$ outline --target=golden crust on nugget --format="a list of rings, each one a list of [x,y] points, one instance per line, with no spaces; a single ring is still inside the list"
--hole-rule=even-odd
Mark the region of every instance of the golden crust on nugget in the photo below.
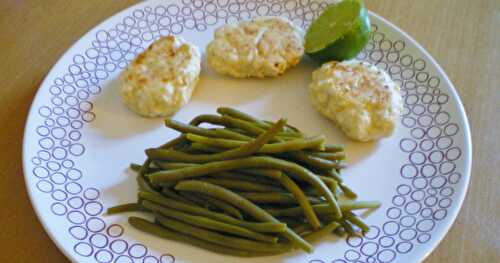
[[[353,139],[364,142],[390,136],[394,130],[402,108],[402,102],[399,86],[391,79],[387,73],[368,63],[351,60],[352,61],[337,62],[333,61],[323,64],[320,69],[313,71],[312,82],[309,86],[309,93],[313,104],[319,112],[339,126],[347,136]]]
[[[174,114],[184,105],[190,100],[193,91],[199,79],[201,58],[200,53],[197,47],[188,43],[180,37],[172,36],[167,36],[159,39],[149,46],[149,48],[137,56],[135,59],[120,76],[121,82],[121,95],[124,102],[130,109],[139,114],[147,117],[170,116]]]
[[[234,25],[225,25],[217,29],[214,34],[214,40],[207,46],[207,59],[208,63],[213,69],[219,73],[239,78],[256,77],[260,78],[277,76],[282,74],[289,68],[294,66],[299,63],[304,54],[303,41],[303,35],[300,29],[295,26],[288,20],[278,17],[261,17],[250,21],[244,21]]]

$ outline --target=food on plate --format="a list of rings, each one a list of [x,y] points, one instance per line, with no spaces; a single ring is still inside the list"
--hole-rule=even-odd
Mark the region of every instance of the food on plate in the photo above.
[[[137,217],[129,217],[129,223],[135,228],[160,237],[190,244],[216,252],[235,256],[252,257],[279,254],[299,248],[310,253],[313,249],[311,243],[335,231],[339,234],[345,231],[355,235],[354,225],[365,233],[369,228],[353,211],[363,209],[374,209],[381,205],[377,202],[355,201],[356,194],[343,183],[339,173],[345,166],[343,146],[326,144],[324,136],[308,136],[282,119],[275,122],[264,121],[234,109],[221,107],[217,111],[219,115],[198,115],[188,125],[168,118],[165,122],[167,126],[181,133],[178,137],[158,147],[146,150],[147,159],[142,165],[132,164],[130,168],[138,173],[137,180],[139,186],[138,201],[109,208],[108,214],[135,211],[148,212],[154,214],[155,222]]]
[[[333,4],[326,8],[323,12],[310,26],[305,37],[305,52],[314,59],[323,62],[334,60],[340,61],[354,58],[365,46],[368,42],[371,29],[368,12],[362,0],[343,0]]]
[[[282,74],[289,68],[294,66],[299,63],[304,53],[302,31],[285,18],[277,17],[261,17],[248,21],[243,21],[235,25],[225,25],[217,29],[214,34],[214,39],[207,47],[207,62],[216,72],[238,78],[257,77],[261,78],[266,77],[274,77]]]
[[[390,136],[394,130],[402,108],[402,100],[399,87],[386,72],[367,62],[353,60],[341,62],[332,61],[324,64],[312,73],[312,81],[309,86],[309,93],[312,103],[319,112],[339,126],[347,136],[355,140],[364,142]]]
[[[190,100],[193,91],[199,79],[201,58],[200,53],[197,47],[188,43],[180,37],[176,36],[167,36],[159,39],[149,46],[148,49],[137,56],[120,76],[121,82],[120,92],[124,103],[132,110],[140,115],[148,117],[169,116],[174,114],[184,105]]]

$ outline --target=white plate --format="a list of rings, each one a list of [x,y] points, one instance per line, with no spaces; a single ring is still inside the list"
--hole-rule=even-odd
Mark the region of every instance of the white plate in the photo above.
[[[219,255],[186,245],[161,239],[136,231],[127,224],[125,215],[103,216],[106,207],[135,200],[136,182],[127,167],[129,163],[143,161],[145,148],[157,145],[174,136],[174,132],[163,127],[162,120],[141,118],[126,109],[118,97],[116,77],[131,59],[154,39],[165,34],[179,34],[202,49],[212,38],[213,29],[222,24],[259,15],[278,15],[287,17],[305,28],[327,3],[312,1],[206,1],[157,1],[141,3],[117,14],[96,27],[74,44],[51,70],[36,95],[27,121],[24,140],[23,162],[27,187],[35,210],[47,232],[70,260],[81,262],[322,262],[420,262],[433,250],[449,229],[457,215],[464,199],[470,177],[471,153],[470,131],[463,107],[453,86],[443,71],[428,53],[406,34],[376,14],[371,14],[373,29],[371,41],[358,57],[372,62],[385,69],[401,84],[405,103],[404,114],[394,136],[376,143],[361,144],[349,141],[330,123],[316,112],[309,101],[306,90],[312,72],[317,66],[306,59],[298,66],[279,78],[238,80],[216,75],[203,64],[201,78],[191,102],[174,117],[185,122],[197,114],[214,112],[218,105],[232,106],[268,119],[286,116],[290,123],[313,134],[324,133],[330,142],[346,143],[350,165],[344,175],[348,184],[360,194],[360,199],[381,201],[383,206],[365,219],[373,228],[364,238],[335,239],[328,238],[319,243],[312,254],[298,252],[277,256],[249,260]]]

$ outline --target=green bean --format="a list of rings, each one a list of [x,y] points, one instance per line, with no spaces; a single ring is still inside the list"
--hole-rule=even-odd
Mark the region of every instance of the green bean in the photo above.
[[[365,209],[375,209],[380,207],[381,203],[377,201],[355,201],[348,200],[344,201],[340,201],[340,205],[343,210],[346,211],[356,210]]]
[[[272,236],[263,234],[240,227],[229,224],[211,219],[206,217],[193,215],[173,209],[161,206],[154,203],[146,200],[143,204],[146,208],[159,213],[166,217],[172,218],[192,225],[220,232],[224,232],[260,241],[271,243],[277,243],[278,239]]]
[[[185,142],[186,140],[186,138],[184,134],[183,134],[179,136],[160,146],[159,148],[166,149],[171,148]]]
[[[302,219],[302,218],[283,217],[282,217],[278,218],[279,221],[286,223],[287,226],[291,228],[292,228],[304,223],[304,221]]]
[[[309,195],[310,196],[319,197],[321,196],[315,188],[310,186],[301,186],[301,188],[305,194]],[[332,194],[336,197],[337,197],[333,191],[332,190]]]
[[[183,133],[191,133],[206,136],[213,137],[217,137],[217,133],[216,132],[212,130],[206,129],[191,125],[182,123],[174,120],[172,119],[166,119],[165,121],[165,125],[170,128],[180,132]]]
[[[189,145],[186,145],[183,149],[179,149],[171,148],[173,149],[163,150],[166,151],[173,151],[185,154],[191,155],[206,154],[206,152],[202,151],[199,150],[192,147],[190,143]]]
[[[253,122],[264,127],[268,128],[270,125],[250,115],[232,108],[226,107],[219,107],[216,112],[222,115],[226,115],[246,121]]]
[[[345,229],[341,226],[337,228],[332,232],[339,237],[343,237],[345,234]]]
[[[218,138],[223,138],[236,140],[245,141],[249,141],[254,139],[254,138],[233,130],[224,128],[217,128],[212,130],[219,136],[215,136]]]
[[[243,249],[236,249],[221,245],[218,245],[214,243],[205,241],[191,236],[185,235],[180,233],[163,227],[150,222],[144,219],[137,217],[129,217],[128,221],[130,225],[137,229],[154,235],[163,238],[181,242],[193,245],[216,253],[220,253],[228,255],[238,256],[243,257],[253,257],[258,256],[267,255],[267,253],[260,253],[252,251],[248,251]]]
[[[301,224],[292,228],[294,232],[295,232],[300,235],[303,236],[304,233],[308,233],[312,231],[311,225],[304,223],[302,224]]]
[[[127,204],[116,205],[118,206],[109,207],[106,212],[109,215],[127,212],[146,211],[142,205],[137,203],[125,203]]]
[[[256,174],[249,171],[249,169],[242,169],[243,174],[239,173],[231,172],[223,172],[215,174],[214,177],[219,178],[228,178],[241,180],[245,180],[257,183],[266,184],[277,184],[271,180],[267,180],[264,178],[258,178],[251,176],[245,175],[245,173],[255,175],[259,175],[259,172]],[[163,169],[170,170],[183,168],[190,167],[198,166],[200,164],[186,163],[174,162],[158,161],[154,161]],[[278,172],[278,177],[279,175],[280,171],[275,171]],[[252,169],[257,171],[258,169]]]
[[[287,193],[271,192],[241,192],[238,194],[245,198],[254,203],[261,204],[298,204],[297,200],[292,195]],[[322,202],[316,198],[306,197],[310,203],[317,204]]]
[[[239,140],[250,140],[254,138],[240,134],[236,132],[225,129],[207,129],[179,122],[172,119],[165,119],[165,125],[170,128],[183,133],[191,133],[206,136],[218,138],[234,139]],[[180,138],[179,141],[175,141],[170,144],[170,142],[161,146],[162,149],[171,148],[180,144],[184,142],[184,140],[180,141]]]
[[[268,223],[270,222],[262,223],[250,222],[236,219],[227,215],[220,213],[214,212],[204,208],[195,206],[172,200],[156,194],[147,192],[139,192],[138,196],[142,199],[151,201],[160,205],[185,212],[196,215],[200,215],[230,224],[246,228],[259,232],[270,233],[279,233],[284,232],[286,228],[286,224],[276,223]]]
[[[290,134],[290,137],[295,137],[295,138],[299,137],[303,137],[304,135],[302,132],[293,126],[292,126],[288,124],[284,126],[284,131],[286,134]],[[267,128],[269,124],[273,123],[268,121],[263,121],[266,125],[267,126],[262,126],[258,125],[258,126],[263,128]]]
[[[185,199],[189,200],[189,203],[193,205],[211,210],[216,210],[216,207],[207,202],[203,199],[201,197],[190,194],[188,194],[184,192],[180,192],[179,195]],[[176,199],[171,199],[174,200]]]
[[[216,154],[206,154],[192,155],[174,151],[172,150],[150,149],[146,150],[148,157],[152,159],[161,159],[173,161],[190,162],[201,163],[234,159],[251,155],[257,151],[281,130],[286,122],[284,119],[280,119],[275,125],[255,139],[237,148]]]
[[[158,171],[161,170],[159,166],[158,168],[152,161],[149,168],[146,168],[145,173],[145,174]],[[135,172],[138,173],[141,171],[142,167],[142,165],[134,163],[131,163],[129,166],[130,169]]]
[[[136,178],[137,183],[139,187],[139,190],[144,191],[153,192],[157,192],[150,184],[150,183],[146,181],[148,179],[143,176],[138,175]]]
[[[139,169],[138,175],[140,176],[144,176],[152,161],[153,160],[147,159],[143,162],[143,163],[140,170]]]
[[[379,202],[369,201],[339,201],[340,209],[344,212],[355,210],[364,209],[374,209],[380,207],[381,204]],[[267,212],[274,216],[298,216],[302,214],[302,207],[291,207],[293,208],[277,209],[266,209]],[[333,214],[332,210],[328,204],[317,204],[312,206],[314,210],[318,215],[322,215]]]
[[[345,164],[340,163],[319,158],[303,152],[301,151],[295,151],[293,152],[287,152],[284,156],[288,157],[308,165],[322,169],[336,169],[345,168]]]
[[[151,184],[156,190],[156,188],[158,189],[157,192],[161,192],[159,191],[163,188],[172,188],[175,184],[175,182],[162,182],[164,183],[160,183],[155,185]]]
[[[245,169],[241,171],[248,173],[268,177],[278,181],[291,193],[295,199],[301,206],[304,214],[313,228],[317,229],[320,225],[319,221],[309,201],[306,197],[304,193],[296,183],[287,176],[281,172],[276,170],[268,169]]]
[[[249,168],[245,169],[238,169],[237,171],[252,175],[261,176],[270,178],[274,180],[279,180],[282,176],[282,172],[278,170],[272,169],[266,169],[252,168]]]
[[[199,227],[194,226],[180,221],[168,218],[162,215],[156,215],[157,219],[162,226],[189,236],[195,237],[199,239],[233,248],[259,252],[284,252],[289,250],[289,246],[278,244],[272,244],[245,239],[222,234]]]
[[[313,243],[327,235],[331,234],[331,232],[338,228],[340,225],[336,222],[331,222],[317,231],[315,231],[305,235],[304,238],[306,240],[309,242]]]
[[[292,151],[296,151],[306,149],[315,149],[319,150],[323,149],[324,140],[324,136],[315,136],[317,137],[307,138],[295,139],[283,142],[268,144],[263,145],[261,149],[259,149],[258,153],[280,153]],[[239,147],[245,144],[245,141],[236,140],[232,140],[217,138],[211,138],[194,134],[186,134],[187,139],[193,142],[200,143],[209,146],[215,147],[215,149],[223,148],[224,149],[230,149]]]
[[[218,185],[227,188],[231,190],[247,192],[281,192],[282,189],[274,186],[262,184],[241,180],[232,179],[216,178],[203,178],[199,181],[203,181]]]
[[[192,125],[198,125],[202,123],[208,123],[232,128],[236,128],[241,129],[253,135],[259,135],[266,130],[258,127],[251,122],[245,121],[231,117],[227,116],[223,116],[204,114],[196,117],[189,123]]]
[[[321,225],[319,220],[304,192],[300,188],[294,181],[284,174],[279,180],[286,189],[291,192],[293,196],[302,209],[305,216],[313,229],[318,229]]]
[[[324,176],[319,176],[322,181],[326,184],[334,195],[335,196],[336,196],[338,184],[334,179]]]
[[[294,140],[302,138],[304,138],[304,136],[302,133],[298,133],[294,132],[286,131],[286,124],[284,128],[285,131],[283,132],[278,133],[277,136],[279,138],[282,140]]]
[[[257,136],[266,131],[266,129],[260,127],[252,122],[246,121],[228,116],[227,115],[221,116],[216,115],[204,114],[196,117],[192,120],[190,124],[194,125],[198,125],[202,123],[208,123],[223,126],[232,130],[235,131],[234,129],[240,130],[244,132],[239,134],[248,135]],[[285,137],[281,139],[292,138],[298,138],[303,137],[299,134],[293,134],[282,132],[277,134],[278,137]]]
[[[177,190],[198,192],[218,198],[238,207],[259,221],[279,223],[277,219],[270,215],[265,211],[251,202],[231,191],[221,187],[209,183],[192,180],[187,181],[182,181],[177,184],[175,188]],[[306,242],[290,229],[287,227],[283,235],[293,243],[308,252],[313,250],[312,246]]]
[[[338,184],[340,188],[346,197],[351,199],[355,199],[357,198],[357,194],[344,184],[342,183],[340,183]]]
[[[327,144],[326,146],[325,144],[325,152],[339,152],[344,151],[344,146],[342,145]]]
[[[289,178],[285,175],[282,175],[281,172],[275,170],[255,169],[248,169],[246,170],[242,170],[248,173],[269,177],[278,181],[289,191],[291,192],[295,200],[291,197],[286,196],[284,202],[282,199],[274,202],[294,203],[298,202],[304,210],[306,217],[311,224],[311,226],[315,229],[319,228],[320,224],[309,202],[304,194],[296,184]],[[251,201],[259,201],[256,199],[251,199]],[[237,176],[235,175],[229,175],[232,176]]]
[[[239,128],[226,127],[222,128],[222,129],[231,131],[242,135],[247,137],[248,138],[254,138],[259,135],[257,134],[252,134],[246,131]],[[244,141],[247,139],[243,140]]]
[[[157,192],[155,188],[150,181],[148,177],[146,177],[146,173],[147,173],[152,161],[151,159],[147,158],[144,162],[141,168],[138,173],[136,180],[138,184],[140,190],[144,190],[152,192]]]
[[[219,153],[225,151],[225,149],[221,149],[216,147],[214,147],[199,143],[191,143],[191,148],[207,153]]]
[[[343,182],[343,180],[340,176],[338,172],[334,169],[330,169],[326,174],[327,177],[330,177],[338,182],[339,184]]]
[[[243,217],[239,210],[233,206],[223,201],[217,199],[210,196],[204,195],[202,195],[201,199],[203,199],[213,206],[220,209],[226,214],[231,216],[242,221]]]
[[[334,153],[324,152],[310,152],[312,153],[308,153],[315,157],[321,158],[327,160],[333,161],[337,161],[344,160],[346,157],[345,153],[338,152]]]
[[[240,147],[240,146],[245,144],[246,142],[245,141],[237,140],[233,140],[218,138],[214,138],[188,133],[185,137],[192,142],[194,142],[202,144],[207,146],[216,147],[224,149],[228,149]]]
[[[349,211],[345,215],[346,220],[357,226],[365,233],[369,231],[370,227],[365,223],[358,217],[353,213]]]
[[[178,169],[187,167],[196,166],[196,164],[179,162],[170,162],[155,160],[154,162],[162,169],[169,170]]]
[[[301,133],[299,129],[291,125],[287,124],[286,127],[287,128],[291,131],[298,132],[296,133]],[[263,122],[267,123],[268,124],[272,124],[272,122],[264,120]]]
[[[142,166],[142,165],[134,163],[131,163],[129,167],[132,171],[137,172],[139,172]]]
[[[348,234],[352,236],[356,235],[356,233],[352,226],[351,226],[349,222],[346,221],[348,220],[343,220],[341,221],[340,222],[340,223],[344,229]]]
[[[161,194],[166,197],[182,202],[194,205],[198,205],[196,203],[178,194],[174,191],[166,187],[165,187],[161,189]]]
[[[279,182],[277,182],[263,176],[255,176],[251,174],[247,174],[242,170],[240,171],[236,170],[232,172],[222,172],[214,174],[210,174],[208,178],[212,177],[213,178],[223,178],[232,179],[251,182],[262,185],[263,184],[269,187],[273,187],[275,191],[282,191],[282,190],[279,185]]]
[[[216,110],[219,114],[224,115],[246,121],[252,122],[256,124],[258,126],[262,128],[268,128],[273,124],[268,122],[260,120],[250,115],[232,108],[226,107],[220,107]],[[290,130],[295,133],[300,133],[299,130],[294,127],[287,125],[286,127]]]
[[[213,162],[197,166],[184,168],[170,171],[162,171],[151,174],[149,177],[152,182],[157,183],[168,181],[177,181],[183,179],[191,178],[213,173],[221,172],[230,170],[248,168],[271,168],[286,171],[292,174],[314,186],[334,209],[334,212],[339,219],[341,216],[341,212],[333,195],[324,183],[314,174],[308,170],[297,164],[283,160],[271,157],[263,157],[257,156],[225,161]]]

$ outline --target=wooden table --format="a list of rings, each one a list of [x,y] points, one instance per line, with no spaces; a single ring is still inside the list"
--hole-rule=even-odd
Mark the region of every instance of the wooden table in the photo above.
[[[431,254],[426,262],[500,262],[500,201],[498,192],[500,169],[500,125],[500,2],[496,0],[376,0],[365,0],[368,7],[397,25],[416,39],[437,59],[457,88],[466,109],[471,126],[473,142],[473,176],[466,200],[455,224],[436,250]],[[52,66],[69,46],[91,28],[114,13],[137,1],[131,0],[88,0],[84,1],[50,0],[1,0],[0,5],[0,116],[0,160],[0,201],[2,205],[0,219],[0,262],[68,262],[43,230],[33,211],[26,192],[21,162],[23,129],[30,104],[42,80]]]

